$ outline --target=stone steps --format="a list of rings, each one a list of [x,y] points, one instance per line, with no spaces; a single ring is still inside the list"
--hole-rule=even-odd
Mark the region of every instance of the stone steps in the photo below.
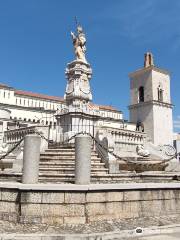
[[[48,168],[50,169],[44,168],[40,168],[40,172],[43,173],[43,172],[49,174],[62,174],[60,173],[64,174],[68,173],[73,174],[75,173],[75,169],[73,168]],[[92,173],[100,174],[104,174],[108,173],[108,169],[91,169],[91,173],[94,174]]]
[[[42,182],[60,182],[73,183],[75,179],[75,148],[71,147],[63,146],[65,147],[47,149],[45,152],[40,155],[40,167],[39,180]],[[109,170],[105,167],[105,163],[102,162],[101,158],[99,158],[97,153],[93,150],[92,149],[91,160],[91,173],[92,179],[93,179],[98,176],[104,176],[108,175]]]
[[[53,156],[45,155],[41,155],[40,158],[40,160],[51,160],[49,161],[54,160],[62,160],[60,159],[65,160],[74,160],[75,162],[75,156],[59,156],[55,155]],[[101,161],[101,159],[97,157],[92,156],[91,159],[92,160],[96,160],[97,162],[97,160]]]
[[[69,168],[67,167],[73,168],[75,167],[75,163],[73,161],[71,162],[67,162],[69,163],[65,162],[59,163],[60,162],[54,163],[55,162],[51,163],[50,162],[44,163],[46,162],[40,163],[40,165],[38,166],[43,167],[49,168],[52,167],[50,168],[62,167],[62,168],[64,167]],[[95,168],[103,168],[105,167],[105,163],[91,163],[91,167],[92,169]]]
[[[56,164],[60,163],[58,164],[65,163],[70,163],[68,164],[74,163],[75,165],[75,159],[58,159],[44,158],[46,159],[42,158],[44,159],[40,159],[40,165],[41,163],[43,164],[47,163],[51,164],[55,163]],[[99,159],[94,160],[96,159],[94,159],[90,161],[92,162],[90,163],[98,163],[96,164],[101,163],[101,160]]]
[[[44,152],[46,153],[41,153],[41,156],[48,156],[53,157],[54,156],[71,157],[75,156],[75,152],[52,152],[54,153]],[[98,157],[98,154],[97,153],[93,153],[92,152],[91,157]]]

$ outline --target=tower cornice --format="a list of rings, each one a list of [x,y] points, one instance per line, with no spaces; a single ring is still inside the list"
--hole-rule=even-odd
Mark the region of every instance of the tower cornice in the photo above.
[[[135,104],[130,105],[129,104],[128,109],[132,109],[144,107],[146,105],[156,105],[165,107],[169,108],[173,108],[174,105],[169,103],[159,101],[153,100],[152,101],[142,102]]]
[[[136,71],[129,74],[130,79],[132,77],[134,77],[140,75],[143,73],[152,71],[153,70],[157,72],[158,72],[162,73],[166,75],[170,75],[170,72],[168,70],[162,69],[154,66],[150,66],[148,67],[147,67],[137,70]]]

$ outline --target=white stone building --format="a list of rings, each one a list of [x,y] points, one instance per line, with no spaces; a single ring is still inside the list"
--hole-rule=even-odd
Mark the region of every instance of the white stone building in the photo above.
[[[60,111],[66,107],[65,101],[63,97],[58,97],[52,96],[20,90],[18,90],[12,87],[8,86],[4,84],[0,84],[0,109],[6,110],[10,111],[9,112],[8,116],[4,117],[1,113],[0,119],[1,131],[6,131],[6,130],[21,126],[21,127],[25,126],[38,125],[36,124],[45,125],[49,125],[56,126],[56,115],[58,111]],[[106,124],[112,124],[112,121],[115,122],[118,120],[124,119],[123,118],[122,112],[118,110],[111,106],[104,106],[100,105],[90,104],[90,108],[95,109],[99,111],[102,118],[106,118]],[[2,125],[5,120],[7,124]]]

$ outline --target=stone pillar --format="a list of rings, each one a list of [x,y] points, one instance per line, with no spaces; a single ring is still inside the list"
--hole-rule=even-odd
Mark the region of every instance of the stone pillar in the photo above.
[[[91,147],[92,141],[90,136],[89,135],[85,135],[81,134],[75,137],[75,184],[90,184],[91,166]]]
[[[40,148],[41,142],[41,137],[37,135],[33,134],[30,134],[25,137],[24,143],[23,162],[23,168],[22,183],[29,184],[34,183],[38,183],[39,169]]]

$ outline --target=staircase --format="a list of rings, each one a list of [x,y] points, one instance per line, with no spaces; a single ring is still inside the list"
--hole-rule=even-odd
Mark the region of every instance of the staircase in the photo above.
[[[42,152],[40,156],[39,173],[39,181],[42,182],[70,183],[74,183],[75,179],[75,148],[72,146],[61,146],[58,148],[53,148],[47,149],[43,154]],[[92,149],[91,158],[91,181],[94,182],[98,182],[103,178],[107,179],[108,175],[108,168],[105,167],[105,162],[104,164],[100,158],[99,158],[97,153],[93,150]]]

